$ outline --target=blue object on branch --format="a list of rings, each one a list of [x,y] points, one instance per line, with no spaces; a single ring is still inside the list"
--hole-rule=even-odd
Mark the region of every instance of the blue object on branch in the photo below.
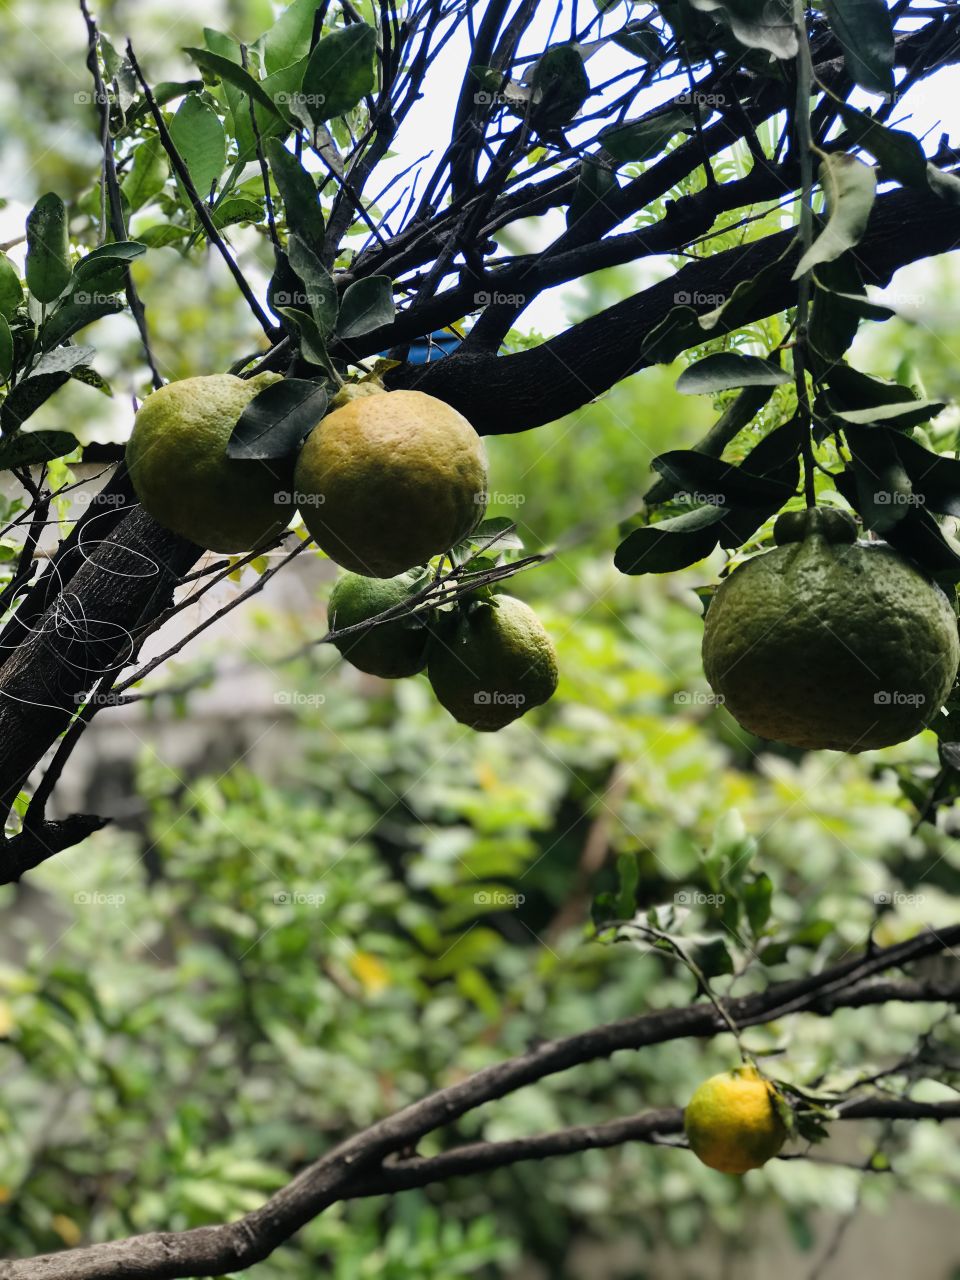
[[[462,336],[450,327],[433,331],[433,332],[408,344],[402,345],[380,354],[384,357],[403,360],[403,362],[415,365],[424,365],[440,359],[456,350],[463,342]]]

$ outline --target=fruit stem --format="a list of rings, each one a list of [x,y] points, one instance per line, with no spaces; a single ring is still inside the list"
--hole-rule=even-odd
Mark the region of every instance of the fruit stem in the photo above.
[[[798,41],[795,125],[801,175],[799,222],[800,252],[804,255],[812,244],[813,230],[812,188],[813,184],[813,148],[810,117],[810,101],[813,79],[813,69],[806,29],[804,0],[794,0],[794,18]],[[815,467],[812,434],[812,420],[806,376],[806,363],[810,298],[812,277],[809,269],[799,278],[796,320],[796,338],[793,357],[804,472],[804,491],[807,508],[816,506],[815,483]]]

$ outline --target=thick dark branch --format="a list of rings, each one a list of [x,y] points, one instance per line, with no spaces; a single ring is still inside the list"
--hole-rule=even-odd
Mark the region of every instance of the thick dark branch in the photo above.
[[[645,340],[679,302],[700,298],[728,297],[738,282],[753,279],[770,267],[737,327],[758,321],[794,304],[797,286],[791,279],[797,252],[790,249],[792,232],[783,232],[690,264],[671,277],[573,327],[536,348],[505,357],[486,352],[459,352],[426,366],[398,368],[388,379],[393,387],[413,387],[447,401],[466,414],[481,434],[508,434],[551,423],[594,399],[624,378],[655,363],[644,351]],[[954,249],[960,237],[960,209],[927,192],[896,190],[877,199],[866,233],[855,254],[867,282],[885,285],[900,266]],[[923,236],[905,234],[905,228],[923,226]],[[706,300],[695,308],[705,314],[714,304]],[[721,322],[709,335],[715,337],[727,331]],[[705,333],[694,337],[689,345],[707,338]],[[457,317],[450,315],[436,323],[446,323]]]
[[[699,1004],[647,1013],[541,1045],[516,1058],[492,1066],[407,1107],[358,1134],[310,1166],[260,1208],[235,1222],[177,1233],[157,1233],[28,1260],[0,1264],[0,1280],[177,1280],[184,1277],[216,1276],[255,1265],[333,1202],[358,1192],[365,1178],[382,1176],[385,1158],[417,1144],[426,1134],[451,1123],[468,1112],[558,1072],[626,1050],[634,1050],[679,1039],[713,1037],[729,1026],[713,1004]],[[820,973],[774,986],[765,991],[725,1002],[726,1016],[742,1029],[795,1013],[828,1014],[838,1007],[859,1007],[874,975],[960,946],[960,925],[936,933],[928,931],[902,943],[848,959]],[[930,999],[945,1000],[945,989],[937,987]],[[911,998],[917,998],[922,985],[913,984]],[[567,1141],[553,1134],[542,1140]]]

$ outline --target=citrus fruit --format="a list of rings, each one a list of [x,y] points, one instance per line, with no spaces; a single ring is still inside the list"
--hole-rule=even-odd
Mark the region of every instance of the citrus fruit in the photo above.
[[[552,696],[559,676],[554,645],[531,607],[508,595],[499,595],[492,601],[478,603],[462,613],[458,624],[452,633],[432,636],[428,651],[428,676],[439,701],[459,722],[481,731],[496,731]]]
[[[842,512],[810,511],[782,515],[773,530],[779,546],[742,564],[722,583],[707,611],[703,641],[703,666],[710,685],[742,727],[756,735],[806,749],[824,748],[853,753],[885,746],[911,738],[934,718],[951,690],[960,659],[956,616],[946,596],[920,569],[886,544],[857,542],[854,522]]]
[[[423,393],[405,390],[355,397],[326,416],[309,436],[296,462],[295,486],[298,505],[306,527],[323,550],[340,565],[361,575],[390,578],[450,549],[472,530],[483,514],[487,472],[482,442],[468,421],[446,403]]]
[[[333,641],[340,654],[361,671],[385,678],[398,678],[415,674],[425,667],[428,634],[422,618],[417,622],[407,617],[383,623],[365,632],[358,632]],[[330,628],[334,631],[356,625],[406,601],[423,578],[417,574],[405,574],[389,579],[374,579],[347,572],[339,578],[330,596],[328,611]]]
[[[226,553],[247,551],[286,528],[293,511],[286,493],[278,502],[277,493],[289,489],[289,479],[283,483],[280,472],[265,462],[226,457],[226,446],[243,409],[262,389],[281,378],[279,374],[265,373],[246,380],[227,374],[193,377],[169,384],[149,394],[137,413],[125,455],[136,495],[146,511],[165,527],[209,550]]]
[[[778,1153],[788,1134],[778,1110],[774,1087],[752,1066],[743,1066],[711,1077],[699,1086],[684,1111],[684,1127],[691,1149],[704,1164],[723,1173],[740,1174],[761,1166]]]

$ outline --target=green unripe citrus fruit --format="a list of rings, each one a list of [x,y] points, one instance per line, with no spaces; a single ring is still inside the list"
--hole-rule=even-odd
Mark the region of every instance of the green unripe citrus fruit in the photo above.
[[[753,1066],[744,1066],[709,1078],[697,1088],[684,1113],[684,1127],[691,1149],[704,1164],[723,1173],[740,1174],[761,1166],[779,1152],[787,1136],[787,1131],[777,1107],[776,1091]]]
[[[365,632],[360,632],[332,641],[341,655],[361,671],[384,678],[398,678],[414,675],[425,667],[428,633],[421,617],[418,623],[408,617],[383,623]],[[334,631],[356,625],[405,602],[423,578],[417,574],[405,574],[389,579],[376,579],[346,572],[339,578],[330,596],[328,611],[330,628]]]
[[[552,697],[559,677],[554,645],[532,608],[512,597],[500,594],[494,602],[480,604],[463,615],[453,634],[438,634],[431,639],[428,651],[428,675],[439,702],[461,723],[481,731],[495,731]]]
[[[308,438],[297,460],[294,485],[303,522],[320,547],[341,566],[367,576],[389,579],[453,547],[474,528],[484,511],[487,471],[482,441],[466,419],[443,401],[413,390],[356,396],[326,416]]]
[[[157,389],[141,404],[125,454],[136,495],[146,511],[165,527],[209,550],[226,553],[246,552],[285,528],[293,512],[289,501],[277,500],[278,493],[289,489],[289,478],[283,483],[281,472],[266,462],[228,458],[225,449],[243,409],[263,388],[281,379],[279,374],[265,373],[246,380],[227,374],[188,378]]]
[[[956,615],[945,594],[914,565],[885,543],[856,543],[851,519],[840,512],[789,513],[778,520],[774,532],[781,545],[742,564],[721,585],[707,611],[703,642],[704,669],[710,685],[742,727],[759,736],[805,749],[831,749],[854,753],[907,740],[933,720],[952,688],[960,659]]]

